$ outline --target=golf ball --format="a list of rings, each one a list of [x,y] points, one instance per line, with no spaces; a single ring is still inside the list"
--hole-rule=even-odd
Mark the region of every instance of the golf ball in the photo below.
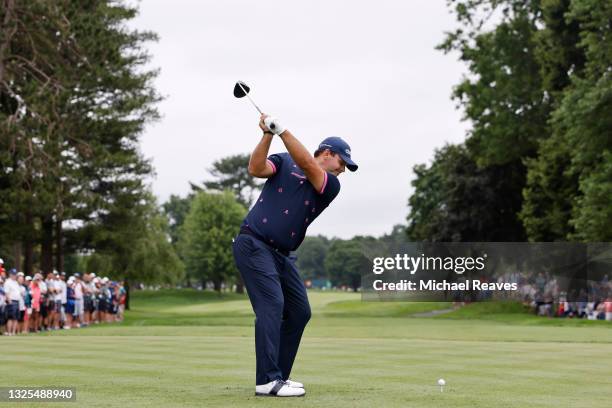
[[[440,386],[444,386],[445,384],[445,380],[441,378],[441,379],[438,380],[438,385]]]

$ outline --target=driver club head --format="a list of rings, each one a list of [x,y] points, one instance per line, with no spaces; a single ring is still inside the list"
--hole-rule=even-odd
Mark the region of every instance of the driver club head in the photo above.
[[[248,94],[250,90],[250,89],[244,82],[240,81],[237,81],[235,85],[233,92],[234,96],[237,98],[242,98]]]
[[[242,98],[246,96],[247,98],[260,114],[262,114],[262,112],[260,108],[256,105],[252,99],[248,94],[250,90],[250,86],[249,88],[244,82],[241,81],[237,81],[234,87],[233,93],[236,98]]]

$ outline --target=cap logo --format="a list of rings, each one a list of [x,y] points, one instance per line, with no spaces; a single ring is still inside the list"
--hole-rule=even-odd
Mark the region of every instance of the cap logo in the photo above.
[[[351,154],[351,153],[350,149],[345,149],[346,154],[350,156]]]

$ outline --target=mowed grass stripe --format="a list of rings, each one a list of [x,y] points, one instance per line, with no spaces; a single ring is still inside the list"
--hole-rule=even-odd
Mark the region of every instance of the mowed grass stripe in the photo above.
[[[419,401],[402,395],[423,395],[425,389],[437,398],[435,380],[443,374],[449,384],[445,392],[456,394],[466,405],[474,402],[466,392],[482,393],[482,389],[503,395],[538,389],[553,389],[564,383],[563,389],[557,389],[555,398],[544,396],[523,401],[533,404],[561,403],[578,395],[591,398],[594,391],[611,398],[609,385],[604,381],[610,365],[596,363],[602,356],[611,355],[610,346],[600,350],[585,350],[581,345],[572,345],[568,348],[551,350],[557,344],[523,343],[455,342],[453,350],[449,350],[446,341],[411,341],[392,339],[378,339],[370,344],[362,338],[347,342],[340,339],[307,339],[304,343],[296,371],[301,380],[308,381],[310,392],[322,395],[324,405],[327,393],[337,396],[329,402],[330,406],[346,397],[358,405],[363,397],[372,401],[373,395],[388,395],[391,401],[400,404]],[[121,396],[121,389],[129,389],[132,396],[126,396],[131,403],[142,403],[134,396],[151,392],[155,394],[166,388],[176,386],[192,395],[204,393],[213,400],[227,397],[237,402],[236,396],[228,397],[224,384],[245,384],[243,377],[253,377],[252,342],[246,339],[225,340],[222,344],[211,339],[199,342],[197,338],[182,338],[172,337],[157,341],[157,347],[148,347],[141,357],[150,357],[149,362],[140,358],[135,361],[126,360],[114,350],[104,350],[80,364],[69,363],[63,364],[56,358],[40,353],[21,360],[7,360],[8,365],[19,363],[27,371],[38,369],[41,376],[57,373],[53,384],[84,381],[75,372],[93,367],[100,367],[93,374],[97,380],[118,386],[114,379],[121,378],[121,387],[115,391]],[[585,391],[584,384],[572,385],[576,369],[587,366],[594,380]],[[193,352],[186,355],[175,354],[155,357],[152,353],[164,354],[171,348],[181,347],[190,346]],[[138,344],[142,338],[124,338],[115,345],[120,348]],[[246,386],[231,388],[247,399],[251,389]],[[356,377],[364,387],[355,387]],[[196,380],[201,381],[199,386],[189,385]],[[162,398],[167,404],[173,400]],[[103,361],[113,361],[108,366]]]
[[[350,318],[331,318],[315,314],[306,329],[306,335],[314,337],[351,338],[399,338],[432,340],[499,341],[546,342],[551,341],[563,343],[612,343],[612,325],[609,321],[597,326],[574,327],[542,326],[509,324],[487,320],[443,320],[427,318],[418,319],[412,318],[374,318],[370,317]],[[129,326],[110,325],[96,326],[78,330],[47,333],[47,337],[94,336],[106,335],[119,336],[206,336],[210,337],[223,336],[237,336],[248,337],[253,336],[254,315],[239,319],[240,325],[233,325],[231,321],[221,321],[211,324],[210,320],[202,321],[200,326],[161,326],[157,325]]]

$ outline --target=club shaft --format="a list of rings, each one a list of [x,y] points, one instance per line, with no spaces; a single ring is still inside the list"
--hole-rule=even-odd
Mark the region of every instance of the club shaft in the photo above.
[[[248,94],[246,95],[247,97],[250,101],[260,114],[264,114],[263,113],[261,110],[255,103]]]
[[[264,114],[263,113],[260,109],[255,103],[249,95],[247,91],[244,88],[241,83],[238,83],[238,84],[245,94],[245,95],[260,114]]]

